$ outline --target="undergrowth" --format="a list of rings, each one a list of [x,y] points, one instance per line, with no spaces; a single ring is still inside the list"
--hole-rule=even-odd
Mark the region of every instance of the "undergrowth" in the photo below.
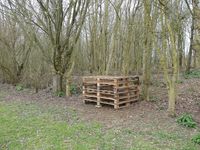
[[[177,122],[181,125],[186,126],[184,127],[195,128],[197,124],[196,123],[190,114],[183,114],[182,116],[177,119]]]
[[[78,95],[80,92],[77,85],[76,84],[72,84],[71,86],[70,84],[70,93],[73,95]]]
[[[194,70],[192,71],[188,72],[190,73],[186,73],[184,74],[184,78],[188,79],[195,78],[200,78],[200,70]]]
[[[56,91],[56,96],[60,97],[64,97],[65,95],[66,94],[62,91],[58,91],[57,93]]]
[[[196,135],[192,138],[192,140],[193,142],[200,145],[200,133]]]
[[[15,88],[17,92],[18,91],[22,91],[24,88],[25,87],[21,84],[17,84]]]

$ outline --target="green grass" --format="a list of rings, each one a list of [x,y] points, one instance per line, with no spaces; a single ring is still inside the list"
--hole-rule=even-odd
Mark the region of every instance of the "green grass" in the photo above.
[[[54,94],[59,97],[64,97],[65,95],[66,94],[62,91],[59,91]]]
[[[197,124],[194,120],[191,114],[185,114],[181,115],[177,120],[177,124],[178,123],[183,126],[191,128],[195,128],[197,125]]]
[[[194,70],[192,71],[188,72],[190,73],[185,73],[184,76],[186,79],[196,78],[200,78],[200,70]]]
[[[18,91],[22,91],[24,88],[25,87],[21,84],[17,84],[15,88],[17,92]]]
[[[196,135],[192,138],[192,140],[193,142],[200,145],[200,133]]]
[[[11,150],[67,150],[89,150],[93,149],[106,150],[113,150],[111,149],[120,150],[161,150],[199,150],[199,146],[194,144],[184,133],[162,130],[149,130],[139,131],[127,128],[121,129],[114,128],[110,130],[105,130],[103,126],[97,123],[88,123],[80,121],[75,111],[68,108],[61,108],[54,106],[45,106],[32,102],[11,101],[7,102],[1,99],[0,104],[0,150],[8,149]]]

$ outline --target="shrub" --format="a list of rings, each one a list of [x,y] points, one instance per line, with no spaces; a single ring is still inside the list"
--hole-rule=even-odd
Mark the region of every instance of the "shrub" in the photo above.
[[[183,82],[183,80],[177,80],[176,83],[178,84],[182,84]]]
[[[184,127],[195,128],[196,127],[196,123],[190,114],[183,114],[179,119],[178,117],[177,122],[181,125],[186,126]]]
[[[77,95],[79,92],[77,85],[73,84],[71,85],[70,86],[70,93],[73,95]]]
[[[17,91],[22,91],[24,89],[23,85],[19,84],[18,85],[17,84],[15,88],[16,90]]]
[[[192,71],[188,73],[184,74],[184,78],[188,79],[195,78],[200,78],[200,70],[195,70],[193,71]]]
[[[200,145],[200,133],[198,134],[192,138],[192,141],[195,143]]]
[[[66,94],[62,91],[58,91],[56,94],[56,96],[60,97],[64,97],[65,95]]]

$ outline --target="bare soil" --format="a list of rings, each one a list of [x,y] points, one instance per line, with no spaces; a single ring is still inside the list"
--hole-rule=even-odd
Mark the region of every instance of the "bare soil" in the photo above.
[[[125,127],[131,128],[135,130],[144,130],[146,125],[148,130],[157,129],[155,130],[161,129],[172,130],[172,126],[168,126],[168,124],[175,124],[175,119],[168,117],[167,112],[167,89],[163,81],[156,77],[155,76],[155,81],[152,82],[151,89],[151,102],[141,101],[136,102],[129,107],[117,110],[114,110],[112,107],[106,106],[98,108],[91,104],[84,104],[82,100],[82,96],[76,96],[61,98],[52,95],[50,89],[41,90],[36,94],[33,89],[25,89],[22,91],[16,91],[15,87],[11,85],[5,84],[0,83],[0,87],[1,93],[5,93],[3,98],[8,101],[31,101],[39,103],[40,105],[51,106],[55,106],[63,108],[69,108],[77,112],[79,119],[88,122],[93,121],[98,122],[104,125],[106,130],[114,127],[116,129],[127,128]],[[177,89],[178,93],[177,97],[176,110],[177,116],[184,113],[191,113],[196,121],[200,124],[200,79],[185,79],[177,85]],[[148,125],[155,125],[150,128],[149,129]]]

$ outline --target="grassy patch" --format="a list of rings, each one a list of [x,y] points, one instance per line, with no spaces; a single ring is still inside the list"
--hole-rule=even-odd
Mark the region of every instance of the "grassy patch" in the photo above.
[[[200,145],[200,133],[196,135],[192,138],[192,140],[193,142]]]
[[[21,84],[17,84],[15,88],[17,90],[15,91],[20,91],[24,90],[24,86]]]
[[[11,102],[0,101],[0,149],[19,150],[35,149],[36,150],[40,149],[49,150],[55,149],[58,150],[72,149],[73,150],[88,150],[92,149],[109,150],[113,149],[118,150],[161,150],[159,149],[168,150],[184,150],[188,149],[193,150],[198,150],[199,146],[194,144],[186,137],[184,133],[164,131],[165,130],[149,130],[139,131],[132,129],[121,129],[113,128],[109,130],[105,130],[103,126],[97,123],[88,123],[80,121],[75,111],[71,109],[67,108],[60,108],[53,106],[45,107],[36,103],[30,102],[17,102],[9,101]]]
[[[182,125],[186,127],[193,128],[195,128],[197,124],[196,123],[190,114],[184,114],[178,118],[177,121],[180,125]]]
[[[176,83],[179,84],[183,84],[185,82],[182,80],[177,80]]]
[[[87,149],[94,148],[92,147],[96,142],[96,135],[101,126],[95,124],[73,123],[73,125],[68,124],[68,122],[64,120],[64,113],[61,118],[60,110],[57,111],[56,109],[50,108],[46,110],[33,103],[14,103],[10,104],[0,103],[0,142],[1,148],[10,149],[54,149],[75,149],[79,147]],[[89,142],[91,144],[85,144]]]
[[[55,95],[59,97],[64,97],[65,95],[66,94],[62,91],[58,91],[58,93],[57,91]]]
[[[184,78],[188,79],[195,78],[200,78],[200,70],[195,70],[193,71],[192,71],[188,73],[184,74]]]
[[[0,101],[2,101],[6,95],[6,93],[2,91],[0,93]]]

